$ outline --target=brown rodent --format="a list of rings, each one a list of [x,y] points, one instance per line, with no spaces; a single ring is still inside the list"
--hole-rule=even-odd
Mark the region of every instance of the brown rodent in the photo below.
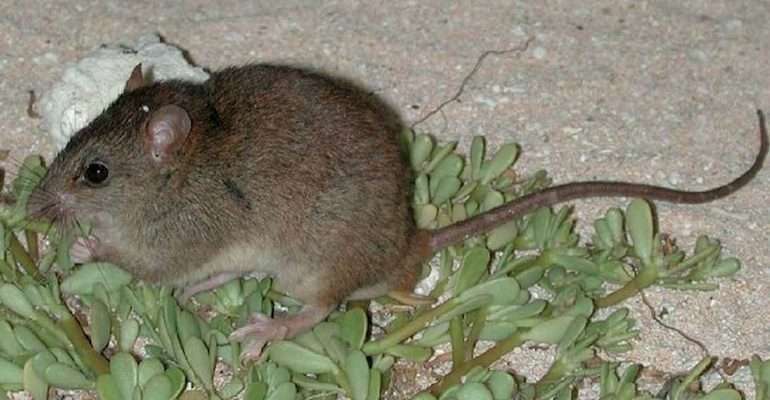
[[[433,252],[541,207],[579,198],[606,196],[629,196],[683,203],[706,202],[732,193],[751,179],[761,167],[768,147],[763,115],[759,111],[761,147],[753,167],[730,184],[705,192],[683,192],[654,186],[605,182],[584,182],[558,186],[522,198],[455,225],[430,232],[416,229],[410,207],[410,169],[401,156],[398,139],[399,126],[387,109],[353,87],[317,73],[284,66],[254,65],[222,69],[201,84],[172,81],[146,84],[139,65],[134,70],[123,94],[89,125],[77,132],[55,159],[27,206],[32,215],[50,218],[70,227],[76,221],[92,223],[92,237],[77,241],[72,254],[80,261],[91,259],[115,262],[143,280],[186,287],[186,297],[246,273],[261,272],[276,277],[276,287],[305,302],[297,315],[271,320],[258,315],[232,336],[247,341],[245,356],[255,357],[266,340],[295,335],[321,320],[344,299],[371,298],[392,291],[411,292],[422,264]]]

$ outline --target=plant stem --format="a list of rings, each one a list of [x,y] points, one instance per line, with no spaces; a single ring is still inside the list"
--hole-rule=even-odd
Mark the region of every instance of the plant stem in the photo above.
[[[680,272],[702,261],[716,253],[720,250],[719,246],[715,246],[709,250],[703,251],[688,258],[684,260],[680,263],[672,268],[664,272],[664,276],[674,276]]]
[[[461,368],[465,361],[464,338],[462,316],[455,316],[450,322],[449,328],[452,351],[452,370]]]
[[[36,311],[33,315],[28,317],[33,321],[39,325],[43,330],[47,330],[52,335],[56,338],[66,347],[70,350],[74,350],[70,339],[49,316],[44,313]]]
[[[25,236],[28,249],[28,253],[33,261],[39,260],[39,255],[38,240],[37,233],[31,230],[27,229],[25,232]]]
[[[393,332],[378,340],[366,343],[362,349],[365,354],[369,355],[380,354],[390,347],[395,345],[418,332],[428,323],[437,317],[448,312],[462,304],[456,299],[452,299],[442,304],[435,308],[426,311],[405,325]]]
[[[563,378],[566,374],[566,369],[564,364],[557,359],[551,366],[544,376],[535,383],[535,393],[540,393],[545,386],[547,385],[556,383]]]
[[[448,388],[460,382],[461,378],[465,375],[472,369],[476,367],[487,367],[515,348],[521,345],[524,341],[521,336],[525,331],[518,332],[498,343],[493,347],[477,357],[464,363],[462,367],[454,370],[428,389],[431,393],[437,396]]]
[[[595,300],[595,305],[599,308],[604,308],[618,304],[627,299],[634,296],[654,283],[658,278],[658,267],[654,260],[649,264],[645,265],[639,273],[630,281],[626,285],[604,297]]]
[[[713,357],[704,357],[696,366],[691,369],[686,377],[682,380],[680,384],[671,395],[671,399],[676,399],[683,398],[682,393],[714,362],[715,358]]]
[[[19,262],[26,272],[36,280],[42,282],[44,281],[44,277],[40,274],[34,261],[29,254],[24,248],[14,233],[10,233],[9,236],[10,237],[9,248],[15,259]]]
[[[71,315],[60,320],[58,324],[72,343],[77,354],[80,356],[84,363],[96,376],[109,373],[109,363],[102,355],[95,351],[85,336],[81,327],[77,320]]]
[[[481,332],[486,322],[487,314],[487,308],[482,308],[472,313],[472,325],[471,330],[465,340],[465,351],[466,349],[465,359],[471,359],[477,342],[478,342]]]

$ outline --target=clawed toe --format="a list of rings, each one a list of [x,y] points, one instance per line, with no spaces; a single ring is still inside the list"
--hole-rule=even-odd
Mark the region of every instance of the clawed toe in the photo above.
[[[294,315],[277,318],[270,318],[264,314],[256,313],[252,315],[244,326],[234,331],[230,336],[230,340],[243,342],[242,359],[247,360],[257,359],[261,354],[262,349],[266,343],[270,341],[287,339],[309,329],[328,315],[333,306],[305,305],[301,311]]]
[[[289,330],[283,320],[270,318],[262,314],[254,314],[249,320],[247,324],[233,332],[230,336],[230,340],[244,342],[244,345],[241,356],[243,360],[253,360],[258,358],[261,354],[262,349],[267,342],[274,340],[280,340],[285,339]]]
[[[247,324],[233,332],[230,336],[230,340],[243,341],[246,337],[253,336],[264,338],[267,340],[279,340],[285,338],[289,328],[283,324],[280,320],[270,318],[262,314],[254,314],[249,320]]]
[[[262,353],[262,351],[267,342],[266,340],[256,338],[252,338],[245,342],[242,348],[241,356],[241,360],[246,361],[251,361],[259,359]]]

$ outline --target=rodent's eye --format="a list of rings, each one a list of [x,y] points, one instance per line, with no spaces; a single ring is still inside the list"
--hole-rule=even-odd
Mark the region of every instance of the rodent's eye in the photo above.
[[[95,186],[103,185],[107,180],[109,176],[109,170],[107,166],[103,163],[99,161],[93,161],[87,165],[83,174],[83,177],[88,184]]]

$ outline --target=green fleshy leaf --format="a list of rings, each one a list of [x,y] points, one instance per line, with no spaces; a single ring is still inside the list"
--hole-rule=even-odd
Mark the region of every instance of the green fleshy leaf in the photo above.
[[[292,339],[296,343],[316,353],[323,354],[325,353],[323,345],[315,334],[312,330],[310,330],[298,335]]]
[[[462,171],[464,166],[464,160],[459,156],[455,154],[451,154],[442,159],[431,173],[431,177],[458,177]]]
[[[266,400],[292,400],[296,399],[297,394],[295,385],[289,382],[284,382],[276,387],[275,390],[268,393]]]
[[[94,383],[85,377],[81,372],[74,368],[65,364],[56,362],[50,365],[46,368],[43,376],[45,380],[55,387],[66,389],[90,389],[94,387]]]
[[[194,373],[200,378],[207,389],[213,389],[213,369],[211,368],[209,352],[202,340],[198,337],[190,336],[184,343],[184,349],[185,355]]]
[[[115,379],[111,374],[105,374],[97,377],[96,388],[97,392],[101,400],[124,400],[119,389]]]
[[[194,337],[201,338],[201,333],[200,328],[198,322],[193,314],[186,310],[181,310],[177,317],[177,329],[180,341],[183,343],[185,343],[189,337]]]
[[[23,384],[23,379],[24,372],[21,367],[7,360],[0,358],[0,384]]]
[[[25,350],[29,352],[34,353],[45,351],[47,347],[38,337],[32,330],[25,326],[17,326],[14,331],[15,331],[16,339]]]
[[[490,250],[495,251],[499,250],[514,240],[518,233],[518,220],[512,220],[491,231],[487,236],[487,246]]]
[[[60,348],[52,348],[48,351],[53,354],[57,362],[63,363],[73,367],[78,367],[78,365],[72,358],[68,352]]]
[[[34,370],[31,359],[25,363],[23,371],[23,382],[24,390],[30,394],[34,400],[47,400],[48,398],[49,384]]]
[[[704,396],[699,398],[699,400],[742,400],[743,398],[739,392],[733,389],[725,388],[721,389],[718,389],[711,392]]]
[[[15,335],[11,326],[8,322],[4,320],[0,320],[0,351],[12,357],[18,356],[24,351],[16,339]]]
[[[458,192],[462,183],[458,178],[449,176],[445,176],[440,178],[436,190],[432,197],[432,203],[436,205],[440,205],[448,201]]]
[[[325,353],[336,363],[341,364],[345,361],[348,350],[341,339],[340,326],[334,323],[326,322],[322,322],[313,327],[313,332],[322,345]]]
[[[433,148],[433,141],[431,137],[423,134],[420,134],[415,136],[414,142],[412,143],[410,155],[410,160],[412,167],[415,171],[421,171],[423,165],[430,155]]]
[[[61,285],[61,289],[64,293],[72,295],[91,295],[96,284],[101,283],[106,287],[108,291],[114,291],[131,282],[132,278],[129,273],[112,264],[106,263],[89,263],[83,265],[63,281]]]
[[[331,383],[322,382],[316,379],[307,377],[307,376],[299,374],[295,374],[292,378],[292,382],[301,388],[319,392],[325,392],[332,393],[338,395],[346,395],[345,391],[335,384]]]
[[[516,383],[514,379],[510,374],[500,371],[493,371],[490,375],[486,383],[487,386],[490,390],[493,396],[494,400],[505,400],[512,399],[516,390]]]
[[[464,254],[462,265],[457,275],[457,280],[455,286],[455,293],[459,294],[478,283],[481,278],[488,270],[488,266],[490,259],[490,253],[485,248],[477,247],[473,247]]]
[[[506,321],[487,321],[484,325],[479,335],[480,340],[484,340],[499,341],[509,337],[515,333],[518,328],[518,325],[514,323]]]
[[[278,364],[300,373],[313,373],[317,374],[326,373],[330,373],[335,374],[339,372],[339,367],[328,357],[314,352],[295,343],[287,341],[279,341],[271,344],[268,350],[271,359]]]
[[[137,375],[138,379],[137,381],[139,386],[143,387],[152,377],[159,374],[163,374],[164,368],[162,362],[157,358],[146,358],[141,361],[138,367]]]
[[[436,206],[432,204],[424,204],[426,205],[417,206],[414,210],[418,227],[427,228],[431,226],[436,219],[438,214],[438,210]]]
[[[564,337],[573,332],[567,332],[573,325],[576,316],[568,315],[563,315],[542,322],[531,329],[522,335],[522,338],[526,340],[530,340],[541,343],[556,344],[560,342]]]
[[[345,360],[344,369],[351,386],[351,391],[350,395],[353,400],[366,400],[369,388],[369,367],[365,355],[359,350],[355,350],[350,352]]]
[[[455,394],[456,400],[494,400],[493,396],[489,389],[483,384],[478,382],[472,382],[463,385],[459,388]]]
[[[739,260],[735,258],[729,258],[718,261],[711,269],[709,275],[712,277],[728,277],[732,276],[740,270],[741,264]]]
[[[140,331],[140,326],[139,322],[132,318],[123,321],[120,325],[120,336],[118,339],[118,343],[121,351],[125,352],[129,352],[132,350]]]
[[[627,212],[627,222],[629,233],[632,239],[634,251],[639,258],[646,264],[650,262],[652,254],[654,228],[651,208],[646,201],[639,199],[634,199],[628,207]]]
[[[487,184],[511,167],[518,154],[518,146],[515,144],[504,144],[498,151],[492,159],[491,161],[485,162],[481,168],[480,175],[480,180],[482,184]]]
[[[481,203],[480,208],[481,212],[485,212],[501,206],[505,200],[503,195],[499,192],[490,188],[487,192]]]
[[[235,397],[236,396],[243,391],[244,387],[243,381],[236,377],[234,377],[226,384],[222,388],[219,392],[226,399]]]
[[[470,152],[471,166],[471,177],[473,180],[480,179],[481,175],[481,170],[485,155],[486,139],[482,136],[473,136]]]
[[[433,348],[404,344],[400,344],[391,347],[386,350],[386,353],[401,358],[411,361],[419,362],[423,362],[427,360],[433,355]]]
[[[520,288],[516,279],[505,277],[487,281],[472,287],[462,292],[459,296],[460,301],[465,301],[471,297],[481,294],[492,295],[492,305],[506,305],[516,302],[519,295]]]
[[[370,372],[368,392],[366,399],[369,400],[379,400],[381,395],[382,389],[382,372],[377,369],[371,369]]]
[[[253,383],[250,383],[246,388],[244,395],[244,400],[264,400],[267,395],[268,388],[266,384],[262,382],[257,382]]]
[[[23,292],[17,287],[15,285],[6,283],[0,286],[0,302],[15,313],[25,318],[32,319],[35,312],[33,307]]]
[[[97,352],[101,352],[107,345],[109,343],[111,330],[111,317],[110,312],[105,304],[102,301],[96,300],[91,304],[90,314],[91,332],[91,342],[93,347]]]
[[[365,312],[359,308],[353,308],[345,313],[338,323],[340,327],[340,337],[354,349],[360,349],[365,341],[367,330],[367,317]]]
[[[428,178],[425,174],[421,174],[415,179],[414,186],[414,203],[417,205],[422,205],[430,203],[430,197],[429,182]]]
[[[143,387],[142,394],[143,392],[142,400],[165,400],[172,399],[174,388],[170,378],[163,374],[159,374],[152,377]]]
[[[132,355],[128,353],[122,352],[113,356],[110,361],[110,373],[113,377],[122,398],[127,399],[132,399],[134,394],[134,389],[138,383],[138,367],[136,362]]]
[[[172,384],[173,394],[170,398],[176,398],[181,394],[185,387],[186,381],[185,376],[181,369],[174,367],[166,370],[165,375],[168,377]]]

